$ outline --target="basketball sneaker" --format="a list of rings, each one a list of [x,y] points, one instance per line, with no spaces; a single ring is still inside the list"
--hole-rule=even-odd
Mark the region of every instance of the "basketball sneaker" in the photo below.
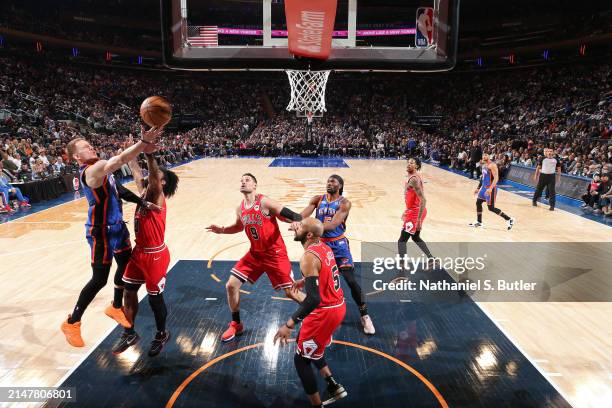
[[[231,321],[228,328],[222,335],[222,341],[225,342],[231,341],[233,339],[238,335],[242,335],[244,331],[244,328],[242,323],[238,323],[234,321]]]
[[[512,229],[515,223],[515,219],[514,218],[510,218],[507,222],[507,229],[510,230]]]
[[[169,331],[167,330],[163,332],[157,332],[155,337],[151,344],[148,354],[149,357],[154,357],[160,354],[164,346],[169,340],[171,336]]]
[[[348,394],[345,388],[340,384],[334,381],[330,385],[329,383],[324,394],[323,401],[322,403],[324,406],[332,404],[334,402],[347,396]]]
[[[129,328],[132,326],[128,320],[124,313],[123,308],[115,308],[111,301],[110,305],[105,308],[105,314],[113,319],[118,323],[125,328]]]
[[[484,228],[484,224],[480,222],[472,222],[474,223],[469,223],[468,226],[476,228]]]
[[[20,207],[23,208],[30,208],[32,207],[27,201],[23,201],[20,203]]]
[[[131,333],[124,331],[120,338],[114,346],[112,350],[113,354],[117,355],[122,353],[126,350],[133,345],[137,344],[141,337],[134,331]]]
[[[84,347],[84,342],[81,336],[81,323],[80,321],[70,324],[67,318],[61,325],[61,330],[64,334],[68,343],[74,347]],[[70,315],[67,317],[70,318]]]
[[[373,325],[372,321],[369,315],[365,315],[361,317],[361,322],[364,328],[364,333],[367,334],[375,334],[375,329]]]

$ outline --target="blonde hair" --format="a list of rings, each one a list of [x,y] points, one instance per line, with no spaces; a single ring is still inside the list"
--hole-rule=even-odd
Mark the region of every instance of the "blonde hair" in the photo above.
[[[69,160],[75,160],[74,156],[76,152],[76,144],[80,141],[85,141],[85,139],[81,138],[76,138],[72,140],[67,144],[66,149],[67,155]]]

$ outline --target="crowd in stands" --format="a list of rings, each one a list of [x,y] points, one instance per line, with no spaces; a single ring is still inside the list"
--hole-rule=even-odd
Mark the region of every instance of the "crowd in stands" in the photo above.
[[[289,98],[287,78],[281,73],[241,74],[181,73],[102,68],[98,66],[74,65],[48,60],[0,56],[0,149],[4,166],[17,181],[44,178],[73,168],[64,151],[67,142],[77,136],[85,137],[96,147],[101,158],[108,158],[122,149],[126,136],[139,133],[138,106],[149,95],[163,95],[172,102],[175,115],[191,114],[201,119],[197,128],[166,130],[157,155],[162,164],[167,166],[199,156],[264,156],[295,155],[306,156],[397,157],[416,155],[477,177],[479,155],[487,151],[499,165],[501,174],[513,163],[533,167],[542,156],[544,147],[553,147],[565,173],[587,177],[608,172],[612,156],[610,133],[612,125],[611,64],[555,66],[498,72],[443,74],[425,76],[344,74],[333,73],[328,84],[326,99],[328,112],[309,123],[284,110]],[[438,117],[438,124],[426,126],[420,125],[422,116]],[[119,175],[129,176],[127,165]]]

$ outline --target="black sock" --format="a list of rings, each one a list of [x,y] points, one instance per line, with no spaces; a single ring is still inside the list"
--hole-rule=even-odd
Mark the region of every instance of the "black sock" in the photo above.
[[[80,321],[84,310],[82,309],[77,305],[76,305],[72,313],[67,320],[69,324],[73,324],[76,322]]]
[[[507,221],[510,220],[510,217],[503,212],[500,212],[499,215]]]
[[[122,307],[123,293],[124,289],[115,287],[114,290],[113,307],[116,308],[120,308]]]
[[[240,312],[238,311],[234,312],[232,312],[232,321],[233,321],[239,324],[240,322]]]
[[[165,331],[166,325],[167,309],[163,298],[163,294],[161,293],[157,295],[149,295],[148,297],[151,308],[153,312],[156,324],[157,331]]]
[[[360,304],[359,309],[360,314],[363,318],[363,316],[368,315],[368,311],[367,306],[365,303],[361,305]]]
[[[477,213],[477,222],[482,223],[482,213]]]
[[[334,379],[332,375],[329,375],[331,376],[325,377],[325,381],[327,382],[328,386],[332,386],[337,384],[336,380]]]

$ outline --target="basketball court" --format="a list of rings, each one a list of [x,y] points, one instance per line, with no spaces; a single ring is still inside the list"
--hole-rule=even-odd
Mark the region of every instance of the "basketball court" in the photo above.
[[[249,248],[245,235],[215,235],[204,231],[210,223],[227,224],[233,221],[234,210],[243,196],[238,192],[240,175],[248,170],[259,178],[258,190],[299,211],[311,196],[321,192],[330,173],[339,173],[346,180],[345,195],[353,204],[347,231],[355,258],[360,261],[362,241],[396,242],[403,208],[404,160],[343,160],[348,167],[269,167],[275,159],[203,159],[176,168],[181,180],[178,194],[170,201],[166,237],[172,257],[166,292],[172,342],[158,359],[149,359],[144,351],[154,331],[154,320],[144,300],[137,325],[142,342],[118,357],[109,350],[121,329],[102,312],[112,297],[112,285],[103,288],[83,317],[84,350],[68,347],[59,327],[90,274],[88,247],[82,236],[87,206],[83,198],[0,225],[3,273],[2,301],[2,353],[4,360],[1,385],[46,386],[76,386],[79,406],[139,405],[133,398],[145,398],[151,405],[188,406],[200,402],[210,406],[291,406],[307,403],[292,365],[293,344],[282,348],[272,346],[271,337],[295,307],[262,278],[255,286],[245,285],[242,304],[246,333],[236,342],[221,344],[219,337],[230,318],[223,288],[231,267]],[[406,399],[416,406],[482,406],[514,401],[525,406],[568,406],[597,406],[607,400],[611,330],[608,323],[611,303],[477,303],[470,301],[459,304],[396,301],[369,303],[377,332],[373,337],[362,334],[356,306],[348,299],[347,316],[329,352],[328,362],[350,392],[337,406],[403,406]],[[474,216],[473,188],[476,182],[426,164],[423,170],[429,211],[422,235],[426,242],[565,242],[610,240],[609,227],[561,210],[551,213],[543,208],[533,209],[529,200],[503,190],[498,193],[498,205],[517,218],[517,225],[509,232],[502,221],[485,216],[489,228],[476,231],[465,226]],[[287,230],[285,238],[295,274],[299,273],[295,264],[303,250]],[[134,205],[125,205],[126,217],[132,224]],[[605,295],[608,286],[599,285]]]

